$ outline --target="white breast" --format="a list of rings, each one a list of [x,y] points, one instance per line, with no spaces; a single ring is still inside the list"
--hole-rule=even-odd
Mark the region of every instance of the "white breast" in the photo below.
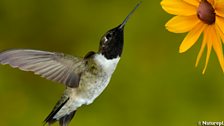
[[[106,59],[103,55],[99,54],[94,55],[94,59],[95,63],[101,67],[103,75],[96,75],[89,73],[85,73],[86,78],[80,80],[80,87],[84,88],[81,90],[83,91],[76,91],[80,89],[72,88],[68,88],[69,92],[71,92],[70,94],[70,98],[69,100],[55,116],[54,118],[58,119],[66,114],[71,112],[75,110],[84,104],[89,104],[93,102],[103,91],[107,86],[120,58],[119,57],[112,59]],[[87,79],[91,79],[91,81],[89,80]]]
[[[96,75],[89,74],[92,81],[81,82],[84,83],[86,85],[86,89],[89,89],[84,92],[84,97],[82,94],[82,98],[86,99],[85,100],[85,104],[89,104],[93,102],[103,91],[107,86],[116,67],[118,63],[120,58],[118,57],[114,59],[106,59],[103,55],[99,54],[97,54],[94,56],[94,60],[96,64],[100,67],[101,67],[102,70],[100,74],[96,76]]]
[[[113,73],[116,67],[118,62],[119,62],[120,58],[120,57],[115,58],[113,59],[109,59],[105,58],[102,54],[97,54],[97,56],[96,54],[94,58],[96,62],[96,63],[100,65],[106,73],[111,74]]]

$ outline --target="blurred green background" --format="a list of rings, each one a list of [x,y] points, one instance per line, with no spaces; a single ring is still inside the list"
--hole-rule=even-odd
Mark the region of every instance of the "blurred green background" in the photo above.
[[[125,44],[122,58],[116,70],[108,87],[99,98],[97,98],[93,104],[80,108],[69,126],[167,126],[196,126],[198,121],[224,121],[224,75],[221,70],[217,59],[213,52],[205,75],[202,75],[205,57],[202,59],[198,68],[193,67],[200,47],[200,41],[186,53],[182,54],[178,53],[178,47],[186,34],[176,34],[170,33],[165,29],[164,25],[172,16],[163,11],[158,0],[153,1],[144,1],[128,22],[125,28]],[[83,56],[90,50],[98,51],[99,40],[102,35],[108,30],[116,26],[120,23],[139,1],[135,0],[115,0],[111,1],[97,0],[0,0],[0,50],[4,50],[12,48],[26,48],[62,52],[78,56]],[[0,65],[0,126],[41,126],[44,119],[50,112],[56,102],[60,97],[64,89],[63,85],[57,84],[39,77],[29,72],[25,72],[6,66]]]

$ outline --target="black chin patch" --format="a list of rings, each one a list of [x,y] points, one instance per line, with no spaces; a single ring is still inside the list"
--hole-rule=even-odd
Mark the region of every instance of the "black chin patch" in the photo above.
[[[103,42],[106,40],[102,39],[101,41],[99,49],[99,52],[103,55],[108,59],[118,58],[116,57],[121,56],[123,48],[123,29],[117,29],[120,27],[116,28],[115,28],[109,31],[109,33],[112,33],[111,39],[107,39],[109,40],[107,42]],[[101,37],[104,38],[104,37],[105,36]],[[106,35],[108,35],[107,33]]]

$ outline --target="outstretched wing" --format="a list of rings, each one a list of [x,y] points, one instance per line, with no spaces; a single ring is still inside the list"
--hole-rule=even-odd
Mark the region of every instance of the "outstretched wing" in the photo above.
[[[14,68],[18,68],[24,71],[31,71],[40,76],[46,78],[46,79],[65,84],[67,86],[72,87],[76,87],[78,86],[81,74],[85,67],[83,63],[81,62],[83,62],[82,58],[79,58],[68,55],[65,55],[62,53],[49,52],[36,50],[22,49],[13,49],[15,50],[10,50],[0,53],[0,63],[3,64],[8,64]]]

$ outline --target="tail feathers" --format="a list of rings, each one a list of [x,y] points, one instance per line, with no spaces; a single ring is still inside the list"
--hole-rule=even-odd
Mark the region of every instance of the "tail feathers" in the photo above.
[[[62,99],[59,101],[57,103],[53,109],[52,111],[47,117],[44,121],[44,126],[47,122],[48,124],[49,125],[50,125],[57,121],[54,117],[57,113],[66,103],[69,99],[70,98],[66,98],[64,101],[63,98],[64,100],[63,96]]]
[[[66,115],[59,119],[59,122],[60,126],[68,126],[68,125],[74,116],[76,112],[76,110],[70,113],[71,114]]]

